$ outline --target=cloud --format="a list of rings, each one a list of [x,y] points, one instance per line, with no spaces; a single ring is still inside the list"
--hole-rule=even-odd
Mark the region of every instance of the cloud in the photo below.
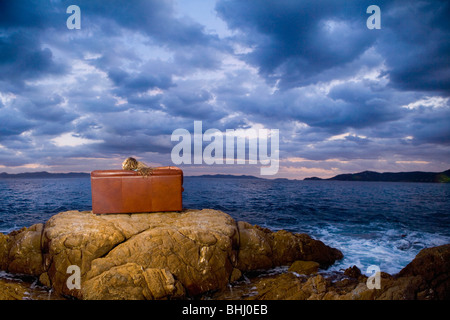
[[[0,127],[0,142],[6,139],[10,139],[14,136],[17,136],[28,130],[34,126],[31,121],[27,120],[25,116],[16,110],[8,107],[2,107],[0,110],[0,123],[3,123]]]
[[[255,87],[244,90],[242,80],[248,77],[248,83],[253,77],[249,74],[245,75],[237,74],[241,82],[235,91],[219,88],[218,99],[227,104],[233,111],[245,113],[249,119],[267,124],[271,123],[275,120],[280,121],[294,121],[306,124],[311,127],[324,129],[333,134],[342,132],[349,128],[363,128],[373,126],[378,124],[397,120],[406,114],[405,109],[400,107],[399,103],[406,104],[412,101],[415,97],[408,93],[397,92],[386,85],[380,85],[380,79],[356,78],[339,80],[334,83],[311,85],[305,87],[274,91],[267,85],[260,84]],[[228,81],[235,83],[239,80],[231,76]]]
[[[103,141],[99,140],[92,140],[84,138],[82,138],[74,134],[69,132],[55,138],[51,139],[52,143],[60,147],[69,146],[74,147],[82,145],[90,144],[95,143],[100,143]]]
[[[203,121],[203,129],[216,128],[220,130],[254,128],[280,129],[280,174],[331,174],[343,170],[406,167],[447,167],[449,155],[448,52],[448,3],[444,1],[430,2],[377,1],[382,13],[382,30],[367,30],[366,25],[368,1],[276,1],[216,0],[215,12],[199,7],[201,0],[187,6],[176,1],[138,0],[130,4],[123,1],[76,1],[81,8],[82,26],[81,30],[68,30],[66,25],[68,1],[0,1],[0,165],[34,169],[47,168],[69,172],[71,167],[90,171],[90,166],[120,165],[120,158],[131,155],[162,164],[170,164],[171,132],[182,127],[193,133],[193,121]],[[199,174],[203,170],[230,170],[240,174],[250,168],[226,166],[206,169],[202,166],[187,168]],[[288,159],[305,159],[297,163]]]
[[[278,81],[281,88],[288,88],[308,85],[324,79],[334,69],[339,69],[355,62],[369,50],[373,48],[384,58],[393,86],[402,90],[418,90],[443,92],[448,95],[449,89],[449,75],[448,53],[450,42],[450,29],[447,20],[450,9],[449,1],[420,1],[413,4],[402,1],[378,1],[382,11],[382,29],[377,31],[368,30],[364,24],[368,16],[364,11],[369,5],[367,1],[352,1],[352,4],[333,1],[261,1],[255,6],[252,1],[222,0],[217,3],[216,9],[221,18],[225,20],[229,27],[242,33],[238,37],[251,51],[243,55],[246,61],[257,67],[261,75],[271,83]]]
[[[450,106],[448,103],[446,108],[425,108],[414,111],[412,115],[402,120],[403,122],[402,127],[408,128],[409,133],[414,137],[412,141],[415,145],[420,145],[424,143],[429,143],[445,145],[450,145]]]
[[[59,14],[65,12],[65,7],[64,8],[61,1],[55,2],[62,5],[58,6],[50,2],[42,2],[38,0],[30,0],[28,1],[4,1],[0,2],[0,27],[9,28],[23,28],[34,29],[32,28],[40,29],[55,26],[59,21],[66,21]]]
[[[246,61],[258,67],[259,73],[272,83],[280,79],[279,87],[286,88],[309,85],[312,78],[317,78],[322,73],[353,61],[363,54],[375,41],[377,37],[369,36],[362,22],[360,9],[356,6],[350,6],[334,1],[261,1],[256,5],[250,1],[225,1],[217,2],[216,10],[232,29],[241,31],[240,40],[253,50],[244,55]]]
[[[407,3],[400,1],[395,1],[389,8],[383,16],[386,31],[380,39],[380,43],[377,47],[379,52],[385,57],[389,72],[392,85],[402,90],[417,90],[441,93],[447,96],[450,94],[450,65],[448,61],[448,54],[450,47],[450,26],[447,21],[450,13],[450,3],[446,1],[419,1],[412,3]]]
[[[63,73],[67,70],[65,66],[54,61],[53,54],[51,50],[47,47],[43,47],[37,38],[29,32],[20,31],[5,35],[0,35],[0,81],[8,82],[12,82],[18,85],[23,85],[24,79],[34,79],[42,77],[46,75],[58,75]]]

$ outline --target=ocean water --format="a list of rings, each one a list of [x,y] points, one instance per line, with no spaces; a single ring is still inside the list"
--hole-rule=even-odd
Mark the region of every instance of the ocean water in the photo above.
[[[450,243],[450,184],[374,182],[266,180],[223,178],[205,178],[185,177],[184,184],[183,205],[187,208],[210,208],[224,211],[237,220],[242,220],[274,230],[284,229],[293,232],[306,233],[330,246],[340,249],[345,258],[329,268],[330,271],[343,269],[356,264],[364,273],[370,265],[376,265],[383,271],[394,275],[411,261],[420,250],[424,248]],[[6,233],[19,228],[48,220],[51,216],[59,212],[69,210],[91,210],[90,178],[60,178],[58,179],[0,179],[0,232]]]

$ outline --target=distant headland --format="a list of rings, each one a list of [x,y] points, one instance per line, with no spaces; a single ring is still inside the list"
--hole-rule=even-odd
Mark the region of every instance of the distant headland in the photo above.
[[[41,179],[46,178],[81,178],[90,177],[90,173],[77,172],[61,173],[51,173],[44,171],[40,172],[27,172],[23,173],[11,174],[4,172],[0,173],[0,179],[17,178],[21,178],[28,179],[37,178]]]
[[[262,178],[261,178],[249,175],[239,175],[221,174],[215,174],[213,175],[209,174],[207,175],[189,176],[187,177],[194,178],[223,178],[228,179],[226,178],[249,179],[264,179]]]
[[[309,177],[302,180],[309,181],[366,181],[389,182],[414,182],[437,183],[450,183],[450,169],[443,172],[436,173],[434,172],[423,172],[419,171],[409,172],[396,172],[398,173],[388,172],[382,173],[371,171],[365,171],[357,173],[340,174],[330,178]],[[4,172],[0,173],[0,179],[18,178],[29,179],[38,178],[36,179],[59,178],[89,178],[91,173],[80,172],[58,173],[51,173],[44,171],[40,172],[30,172],[11,174]],[[186,176],[188,178],[202,178],[207,179],[211,178],[228,179],[245,179],[283,181],[292,179],[283,178],[269,179],[248,175],[216,174],[206,174],[208,175]]]
[[[303,180],[326,180],[349,181],[367,181],[390,182],[415,182],[438,183],[450,183],[450,169],[443,172],[436,173],[432,172],[422,172],[418,171],[412,172],[401,172],[395,173],[389,172],[381,173],[370,171],[364,171],[359,173],[349,174],[341,174],[327,179],[323,179],[316,177],[306,178]]]
[[[4,172],[0,173],[0,179],[17,178],[22,178],[26,179],[35,178],[43,179],[48,178],[83,178],[90,177],[90,173],[80,172],[58,173],[52,173],[43,171],[41,172],[29,172],[13,174],[8,173]],[[235,179],[253,179],[264,180],[264,178],[260,178],[255,176],[247,175],[242,175],[220,174],[215,174],[213,175],[207,175],[189,176],[185,176],[191,178],[217,178],[228,179],[226,178]],[[282,179],[283,180],[288,180],[286,179]],[[277,180],[281,180],[280,178]]]

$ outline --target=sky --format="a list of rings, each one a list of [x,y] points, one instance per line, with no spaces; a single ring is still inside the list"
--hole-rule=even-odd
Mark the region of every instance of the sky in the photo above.
[[[144,0],[120,1],[0,0],[0,172],[87,172],[100,169],[120,169],[123,159],[132,156],[152,166],[174,165],[170,154],[177,143],[170,138],[176,128],[194,132],[194,121],[201,121],[203,131],[214,128],[224,133],[228,130],[279,129],[279,170],[272,178],[302,179],[313,176],[327,178],[338,174],[370,170],[382,172],[415,171],[441,172],[450,168],[450,1],[262,0]],[[186,175],[213,174],[248,174],[259,176],[261,164],[201,164],[179,164]],[[369,29],[365,23],[372,14],[365,11],[371,4],[380,7],[381,29]],[[80,29],[69,29],[66,24],[73,12],[65,12],[71,4],[80,7]]]

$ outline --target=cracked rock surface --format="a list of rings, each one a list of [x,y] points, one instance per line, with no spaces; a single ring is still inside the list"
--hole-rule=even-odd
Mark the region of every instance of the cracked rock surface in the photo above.
[[[8,235],[0,234],[0,268],[8,272],[38,276],[41,284],[53,288],[55,292],[80,299],[163,299],[192,297],[207,292],[224,288],[229,282],[239,278],[242,272],[288,264],[298,260],[312,260],[325,267],[342,258],[342,253],[305,234],[293,234],[282,230],[275,232],[243,222],[237,222],[227,214],[216,210],[204,209],[178,212],[96,215],[90,212],[69,211],[60,213],[52,217],[44,224],[38,224],[12,232]],[[79,266],[81,282],[80,289],[68,287],[67,282],[71,276],[66,269],[72,265]]]

